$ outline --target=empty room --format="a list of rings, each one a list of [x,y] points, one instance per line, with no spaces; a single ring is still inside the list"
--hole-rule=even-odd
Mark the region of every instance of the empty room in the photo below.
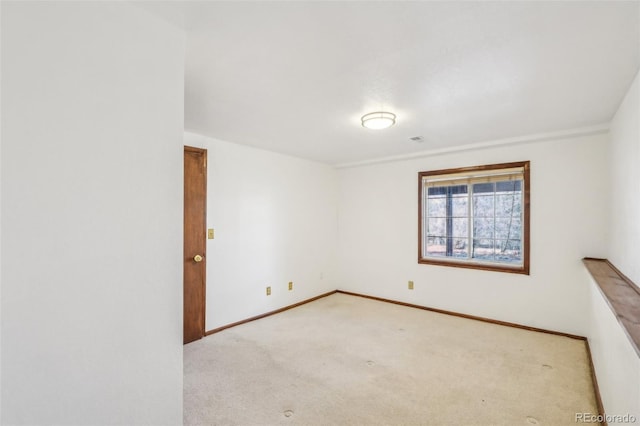
[[[640,423],[640,17],[640,1],[424,1],[0,1],[1,46],[0,117],[0,424],[7,425],[618,425]]]

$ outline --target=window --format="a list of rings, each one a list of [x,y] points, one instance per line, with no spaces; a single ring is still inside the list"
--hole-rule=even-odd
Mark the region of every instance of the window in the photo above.
[[[419,263],[432,264],[529,274],[529,161],[424,172],[419,172]]]

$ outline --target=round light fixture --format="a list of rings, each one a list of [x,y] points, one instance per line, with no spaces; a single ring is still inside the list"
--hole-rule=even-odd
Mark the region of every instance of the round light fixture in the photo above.
[[[387,128],[395,124],[396,120],[396,115],[392,113],[388,112],[373,112],[365,115],[361,117],[362,126],[371,129],[377,130]]]

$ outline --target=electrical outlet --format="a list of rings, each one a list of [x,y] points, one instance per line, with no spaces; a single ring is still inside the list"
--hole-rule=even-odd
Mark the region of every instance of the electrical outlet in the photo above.
[[[414,282],[412,281],[408,281],[408,288],[409,290],[413,290],[414,288]]]
[[[293,290],[293,282],[289,282],[288,285],[288,290],[291,291]]]
[[[267,296],[271,295],[271,286],[267,286],[266,289],[266,294]]]

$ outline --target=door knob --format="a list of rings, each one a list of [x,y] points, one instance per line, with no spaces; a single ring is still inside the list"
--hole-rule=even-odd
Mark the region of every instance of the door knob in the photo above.
[[[204,259],[203,256],[199,255],[195,255],[193,259],[196,262],[200,262]]]

